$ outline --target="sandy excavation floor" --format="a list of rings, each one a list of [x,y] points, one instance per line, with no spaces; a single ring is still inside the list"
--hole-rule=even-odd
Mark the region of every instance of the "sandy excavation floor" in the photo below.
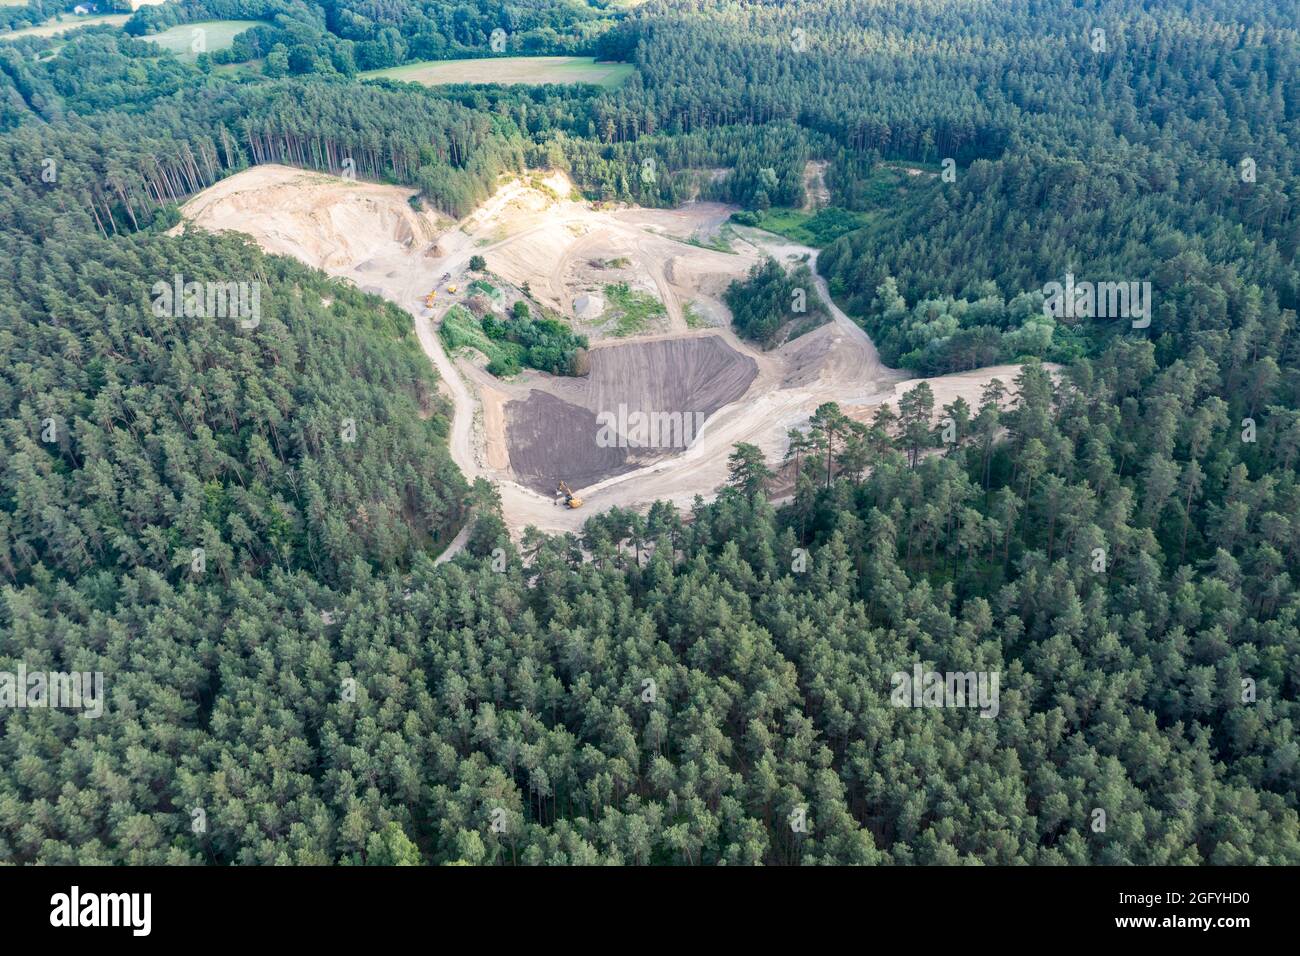
[[[613,506],[640,508],[662,498],[688,509],[696,495],[711,496],[726,479],[726,461],[737,441],[756,444],[776,463],[785,453],[788,428],[803,426],[819,403],[836,400],[853,417],[867,417],[882,402],[892,402],[916,381],[883,365],[867,334],[831,302],[824,279],[816,277],[816,290],[833,321],[771,352],[761,352],[732,333],[721,297],[727,285],[768,254],[789,265],[805,257],[816,272],[816,251],[756,230],[735,228],[734,255],[700,247],[683,240],[710,241],[731,211],[715,203],[695,203],[673,210],[602,208],[580,201],[563,173],[535,174],[504,182],[490,200],[460,222],[410,208],[408,189],[355,182],[281,166],[264,164],[223,180],[184,205],[185,219],[207,229],[243,231],[269,251],[286,254],[390,299],[412,314],[420,345],[433,362],[455,407],[450,439],[452,457],[469,479],[484,476],[499,485],[506,520],[516,535],[530,524],[549,532],[577,530],[591,513]],[[449,307],[464,299],[468,260],[482,254],[496,285],[527,286],[535,301],[567,317],[592,340],[590,376],[578,379],[526,371],[510,381],[498,380],[469,358],[448,356],[435,329]],[[600,447],[597,414],[616,422],[620,403],[630,412],[701,413],[702,426],[687,449]],[[627,338],[601,338],[609,325],[598,316],[575,317],[575,301],[621,281],[662,301],[665,313],[654,327]],[[976,406],[983,384],[996,375],[1010,388],[1015,365],[929,379],[938,408],[960,395]],[[562,478],[586,500],[583,509],[560,508],[553,489]],[[442,289],[432,310],[424,307],[424,296],[447,272],[460,288],[455,296]],[[722,317],[714,327],[689,328],[684,318],[688,304],[697,316]]]

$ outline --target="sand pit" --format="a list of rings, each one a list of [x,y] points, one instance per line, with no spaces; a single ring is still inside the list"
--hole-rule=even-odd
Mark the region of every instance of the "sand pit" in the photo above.
[[[705,239],[716,236],[720,228],[729,218],[736,208],[722,203],[710,202],[693,202],[674,209],[654,209],[634,207],[615,211],[611,215],[616,221],[665,236],[685,238],[695,237]]]
[[[591,350],[589,375],[581,378],[540,377],[525,399],[505,406],[510,465],[521,483],[540,492],[550,492],[561,478],[577,489],[685,450],[702,430],[711,414],[743,396],[759,373],[755,360],[734,350],[718,336],[634,341]]]
[[[370,276],[384,268],[384,259],[413,249],[424,250],[450,222],[435,212],[417,212],[404,200],[416,191],[362,182],[276,165],[261,165],[219,182],[187,202],[182,210],[186,219],[211,231],[232,230],[251,234],[266,251],[284,254],[326,271],[356,267]],[[402,202],[393,202],[395,192],[404,197]]]
[[[454,402],[449,441],[452,458],[470,480],[483,477],[497,483],[507,524],[515,535],[531,524],[547,532],[577,531],[591,514],[611,507],[642,508],[661,498],[688,509],[696,495],[711,497],[726,479],[728,458],[737,442],[753,443],[774,463],[784,454],[788,428],[804,428],[817,405],[833,400],[857,418],[896,398],[908,375],[883,366],[867,334],[832,303],[824,280],[816,274],[816,251],[756,230],[728,226],[733,254],[686,244],[682,238],[717,235],[730,210],[717,204],[695,203],[672,211],[598,206],[578,200],[566,176],[555,172],[505,180],[491,198],[460,223],[411,209],[409,189],[356,182],[280,166],[258,166],[222,181],[182,207],[186,220],[209,229],[244,231],[269,252],[288,254],[398,304],[411,314],[418,342],[440,375],[440,390]],[[472,294],[469,260],[484,255],[488,279],[512,302],[527,288],[535,308],[548,308],[591,336],[590,375],[569,379],[526,371],[512,380],[498,380],[472,363],[448,357],[436,329],[449,308]],[[768,353],[738,339],[731,330],[721,291],[765,255],[787,265],[808,261],[816,290],[833,321]],[[594,314],[605,287],[613,282],[650,292],[665,306],[656,326],[622,339],[600,341],[600,331],[573,313]],[[995,375],[1009,385],[1018,370],[1010,366],[930,380],[939,405],[960,394],[974,405],[984,382]],[[652,425],[649,446],[635,442],[645,431],[632,414],[678,416],[677,436],[692,432],[688,448],[662,442],[664,431]],[[553,490],[564,479],[587,503],[578,511],[556,506]],[[716,322],[715,329],[687,328],[685,307]],[[424,298],[435,285],[441,291],[429,307]]]

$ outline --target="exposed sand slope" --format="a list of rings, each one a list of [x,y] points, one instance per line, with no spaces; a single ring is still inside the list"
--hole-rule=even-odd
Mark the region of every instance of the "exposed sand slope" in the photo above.
[[[354,269],[364,275],[380,268],[378,260],[428,245],[450,222],[432,212],[418,213],[405,200],[416,191],[350,180],[278,165],[261,165],[221,181],[193,198],[184,207],[185,218],[211,231],[233,230],[250,234],[267,251],[284,254],[326,271]],[[395,202],[395,191],[401,195],[401,202]]]

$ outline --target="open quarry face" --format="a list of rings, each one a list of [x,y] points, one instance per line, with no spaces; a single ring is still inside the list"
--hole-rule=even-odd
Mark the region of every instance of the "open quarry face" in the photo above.
[[[451,222],[433,212],[416,212],[406,201],[394,202],[394,188],[279,166],[260,166],[221,181],[192,199],[184,208],[185,218],[213,232],[227,230],[249,233],[267,251],[287,255],[328,272],[357,271],[363,277],[383,268],[387,258],[428,246]]]
[[[383,296],[410,312],[420,345],[436,368],[454,410],[449,439],[451,456],[470,480],[482,476],[497,483],[507,524],[517,534],[530,524],[549,532],[577,530],[591,513],[611,507],[639,508],[661,498],[688,509],[696,495],[710,496],[727,480],[727,459],[739,441],[756,445],[774,465],[784,456],[789,428],[803,428],[818,405],[832,400],[860,420],[916,382],[883,365],[868,336],[831,302],[824,282],[816,273],[816,251],[756,230],[728,226],[722,239],[732,252],[713,249],[731,209],[714,203],[694,203],[671,211],[597,206],[573,199],[573,186],[560,172],[505,179],[491,198],[461,222],[411,208],[411,189],[357,182],[283,166],[263,165],[229,177],[195,197],[181,209],[186,220],[206,229],[246,232],[267,251],[289,255]],[[564,318],[591,340],[586,377],[558,377],[528,370],[505,381],[488,374],[477,351],[449,356],[437,331],[449,308],[467,298],[507,321],[507,305],[521,297]],[[766,255],[788,266],[807,260],[814,274],[815,293],[832,317],[830,323],[767,353],[734,336],[722,293]],[[939,409],[960,394],[974,406],[985,383],[995,375],[1010,387],[1018,367],[1003,367],[929,379]],[[658,304],[629,327],[617,312],[629,291]],[[578,511],[557,506],[554,492],[562,480],[586,501]],[[468,263],[475,254],[486,259],[486,273],[469,273]],[[496,290],[491,296],[468,286],[483,278]]]

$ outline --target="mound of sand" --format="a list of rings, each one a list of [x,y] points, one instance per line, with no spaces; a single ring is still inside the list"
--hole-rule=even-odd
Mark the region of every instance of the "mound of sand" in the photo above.
[[[590,321],[597,319],[604,312],[605,304],[603,296],[595,293],[585,293],[576,297],[573,303],[574,314],[579,320]]]
[[[783,344],[777,353],[784,363],[785,373],[781,386],[787,388],[802,388],[824,383],[832,386],[861,379],[858,370],[865,362],[860,344],[841,325],[831,322]]]
[[[493,309],[491,300],[485,294],[475,294],[467,299],[465,303],[466,307],[477,317],[481,318],[492,313]]]

